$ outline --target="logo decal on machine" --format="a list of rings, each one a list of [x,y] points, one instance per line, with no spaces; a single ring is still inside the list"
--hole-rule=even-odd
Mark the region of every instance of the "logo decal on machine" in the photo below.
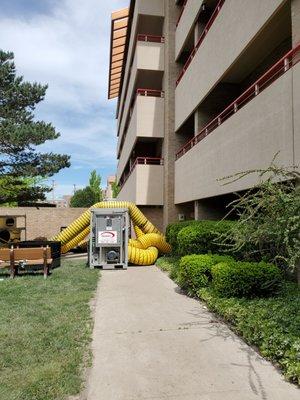
[[[99,231],[98,236],[98,242],[101,244],[116,244],[118,239],[118,235],[117,231]]]

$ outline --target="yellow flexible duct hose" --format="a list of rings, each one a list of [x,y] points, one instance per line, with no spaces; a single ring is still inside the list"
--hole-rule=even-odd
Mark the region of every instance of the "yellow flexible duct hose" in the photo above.
[[[137,240],[130,239],[128,247],[128,259],[130,263],[137,265],[150,265],[154,264],[158,256],[158,252],[167,253],[171,250],[170,246],[166,241],[164,237],[160,232],[145,216],[138,208],[135,204],[128,202],[119,202],[115,201],[111,202],[100,202],[93,205],[90,209],[86,211],[78,218],[59,234],[51,239],[62,242],[62,251],[63,253],[67,252],[78,245],[89,233],[90,228],[91,208],[126,208],[129,210],[129,214],[133,222]]]
[[[143,232],[139,227],[135,225],[134,228],[135,234],[137,239],[138,239],[142,236],[143,236],[144,233]]]
[[[143,266],[151,265],[155,263],[158,257],[158,249],[154,247],[151,247],[147,249],[146,250],[137,248],[130,245],[128,247],[128,258],[131,263],[137,265],[145,265]]]
[[[129,241],[128,245],[131,246],[135,247],[136,248],[145,249],[143,245],[139,240],[133,239],[129,239]]]
[[[162,235],[154,233],[150,233],[144,235],[140,237],[137,241],[142,244],[143,248],[146,249],[150,247],[156,247],[159,251],[161,253],[166,254],[171,252],[171,246],[167,243],[165,239]]]
[[[62,246],[62,253],[66,253],[80,244],[86,237],[90,232],[90,226],[88,226],[74,238],[67,243]]]

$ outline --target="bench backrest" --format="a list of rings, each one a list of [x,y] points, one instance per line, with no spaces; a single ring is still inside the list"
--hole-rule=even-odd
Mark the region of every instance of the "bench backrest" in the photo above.
[[[12,250],[8,248],[0,248],[0,260],[5,262],[9,262],[10,261],[11,253]]]
[[[39,247],[41,248],[15,248],[14,251],[14,259],[15,261],[24,260],[32,260],[43,259],[46,252],[46,258],[49,259],[51,258],[51,248],[49,247],[45,248]]]

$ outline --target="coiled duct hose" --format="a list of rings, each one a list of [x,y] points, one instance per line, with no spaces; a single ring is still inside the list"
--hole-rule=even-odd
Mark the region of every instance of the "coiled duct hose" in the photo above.
[[[62,253],[65,253],[78,245],[90,232],[90,228],[91,208],[128,208],[130,216],[134,225],[134,230],[136,235],[136,239],[130,239],[128,246],[128,259],[130,263],[137,265],[153,265],[157,259],[159,253],[165,254],[170,252],[171,248],[160,231],[152,224],[138,208],[135,204],[128,202],[120,202],[115,201],[111,202],[101,202],[97,203],[84,213],[60,233],[51,239],[62,243]]]

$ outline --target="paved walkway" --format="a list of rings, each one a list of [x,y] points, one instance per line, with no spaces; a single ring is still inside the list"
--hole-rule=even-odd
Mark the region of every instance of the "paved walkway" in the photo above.
[[[104,271],[99,285],[96,304],[95,324],[92,344],[94,360],[89,376],[87,395],[87,400],[156,400],[160,399],[181,400],[300,400],[300,390],[285,381],[272,365],[264,360],[228,329],[226,325],[219,322],[197,301],[180,294],[176,286],[168,277],[155,267],[146,268],[132,268],[127,271]]]

